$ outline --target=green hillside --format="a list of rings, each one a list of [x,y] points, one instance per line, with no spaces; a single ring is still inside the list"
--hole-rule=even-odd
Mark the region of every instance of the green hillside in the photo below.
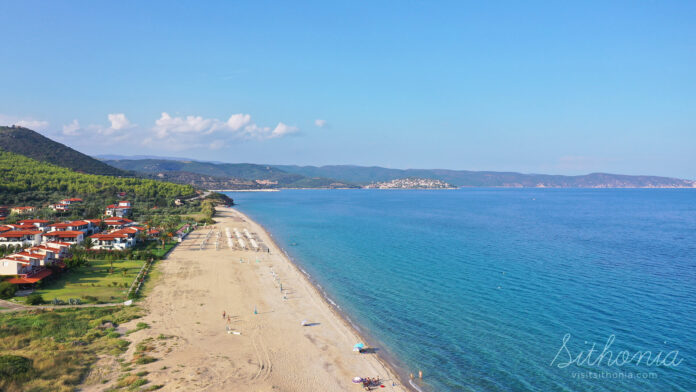
[[[0,151],[0,205],[13,205],[32,202],[44,203],[55,202],[64,196],[89,198],[102,197],[112,197],[119,192],[125,192],[129,197],[156,200],[171,200],[178,197],[192,196],[195,192],[192,186],[176,184],[148,179],[124,178],[80,173],[55,165],[39,161],[10,152]]]
[[[310,188],[351,187],[349,183],[337,181],[330,178],[309,176],[287,172],[269,165],[217,163],[181,160],[145,159],[129,160],[108,160],[104,162],[115,167],[125,170],[152,175],[157,175],[161,173],[163,177],[176,181],[181,174],[192,173],[214,177],[218,180],[234,180],[241,183],[246,181],[265,180],[277,183],[266,186],[273,188]],[[255,188],[258,186],[248,186],[244,188]],[[204,185],[194,181],[199,187]]]
[[[103,162],[86,155],[62,144],[54,141],[32,130],[26,128],[14,126],[10,127],[0,126],[0,149],[10,152],[28,157],[36,160],[53,164],[81,172],[92,174],[119,176],[128,176],[132,174],[108,165]]]

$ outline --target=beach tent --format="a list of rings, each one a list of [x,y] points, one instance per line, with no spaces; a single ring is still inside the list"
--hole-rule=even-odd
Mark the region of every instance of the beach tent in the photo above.
[[[363,343],[358,343],[354,345],[353,351],[358,351],[362,350],[365,346]]]

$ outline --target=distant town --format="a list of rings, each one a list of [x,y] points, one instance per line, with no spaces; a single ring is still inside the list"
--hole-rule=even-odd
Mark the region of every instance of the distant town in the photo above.
[[[417,178],[404,178],[402,179],[397,179],[385,182],[375,182],[363,187],[367,189],[455,189],[456,187],[446,182],[437,179]]]

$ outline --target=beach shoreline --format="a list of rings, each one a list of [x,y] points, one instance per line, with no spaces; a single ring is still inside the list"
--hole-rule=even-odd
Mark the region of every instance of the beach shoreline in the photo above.
[[[346,319],[340,311],[331,307],[324,295],[275,242],[267,230],[234,208],[218,207],[214,225],[199,228],[193,232],[156,266],[159,276],[150,293],[141,303],[147,314],[136,322],[145,322],[149,327],[130,334],[131,348],[126,355],[138,355],[136,349],[144,344],[153,346],[148,353],[156,361],[137,367],[148,372],[148,378],[152,384],[163,385],[162,390],[249,391],[296,391],[315,390],[348,391],[364,390],[351,381],[355,377],[379,377],[384,387],[372,387],[376,390],[405,392],[415,390],[395,370],[391,364],[373,352],[361,354],[353,351],[353,346],[364,338]],[[234,233],[229,240],[226,233],[238,229],[242,232],[249,231],[263,251],[256,251],[236,246]],[[100,390],[98,385],[84,390]]]
[[[278,249],[287,262],[306,280],[306,284],[322,299],[325,306],[349,329],[364,342],[369,342],[373,339],[365,338],[365,336],[370,336],[369,332],[366,328],[356,325],[346,312],[345,313],[335,301],[331,299],[318,282],[295,261],[293,257],[289,255],[285,249],[281,247],[276,243],[272,234],[262,225],[252,219],[246,214],[235,208],[234,210],[250,222],[254,222],[271,240],[276,249]],[[404,368],[392,363],[389,359],[393,357],[386,358],[378,353],[373,354],[385,369],[396,378],[408,392],[424,392],[408,378],[408,373]],[[366,332],[362,332],[363,328]]]

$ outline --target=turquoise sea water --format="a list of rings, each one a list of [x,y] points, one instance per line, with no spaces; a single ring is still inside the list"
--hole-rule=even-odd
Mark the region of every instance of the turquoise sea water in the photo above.
[[[241,210],[266,227],[289,254],[370,337],[386,355],[398,359],[398,365],[407,372],[423,369],[426,390],[446,391],[696,391],[696,190],[467,189],[452,191],[296,190],[267,193],[229,193]],[[649,367],[646,355],[638,365],[633,354],[650,352],[653,360],[661,350],[661,359]],[[569,358],[585,358],[594,342],[595,350],[587,363],[572,362]],[[621,359],[628,354],[633,360],[609,364],[609,352]],[[606,353],[599,363],[595,363],[603,349]],[[563,350],[563,337],[569,337]]]

